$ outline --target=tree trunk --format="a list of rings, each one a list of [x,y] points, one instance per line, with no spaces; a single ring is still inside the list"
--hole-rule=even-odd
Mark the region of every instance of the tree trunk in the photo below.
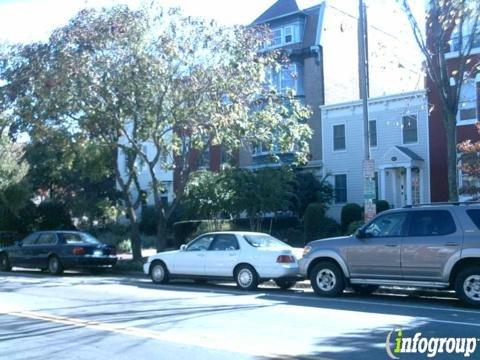
[[[134,261],[142,261],[141,244],[141,238],[140,233],[139,226],[137,222],[135,210],[132,206],[127,206],[127,212],[129,219],[130,223],[131,243],[133,258]]]
[[[445,116],[447,117],[446,122],[447,153],[448,185],[449,196],[448,197],[449,201],[455,202],[458,201],[458,184],[457,149],[457,133],[456,118],[456,114],[452,114],[448,112]]]
[[[156,246],[157,252],[163,251],[166,247],[167,243],[167,220],[165,216],[162,211],[162,210],[157,209],[157,229]]]

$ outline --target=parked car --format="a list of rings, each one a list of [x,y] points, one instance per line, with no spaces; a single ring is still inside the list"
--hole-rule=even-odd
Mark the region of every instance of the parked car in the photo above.
[[[62,273],[64,269],[82,268],[86,268],[98,271],[114,266],[117,260],[115,247],[101,243],[94,237],[86,233],[71,231],[44,231],[33,233],[11,246],[0,248],[0,271],[10,271],[13,266],[28,268],[38,268],[44,270],[48,270],[51,274],[58,275]]]
[[[431,204],[402,208],[383,212],[351,236],[317,240],[309,243],[304,249],[304,254],[299,263],[300,273],[309,278],[316,294],[323,296],[336,296],[342,293],[345,287],[350,285],[357,291],[367,293],[372,292],[379,286],[402,286],[447,289],[454,289],[460,299],[471,305],[480,306],[480,204],[456,203],[454,204]]]
[[[186,245],[182,245],[180,250],[159,253],[150,257],[144,267],[144,272],[149,275],[154,283],[166,283],[172,278],[185,278],[203,281],[210,279],[234,279],[241,290],[252,290],[256,288],[259,282],[267,280],[274,279],[277,285],[284,289],[288,289],[294,285],[298,277],[298,267],[293,248],[281,241],[267,234],[250,232],[216,232],[201,235]]]

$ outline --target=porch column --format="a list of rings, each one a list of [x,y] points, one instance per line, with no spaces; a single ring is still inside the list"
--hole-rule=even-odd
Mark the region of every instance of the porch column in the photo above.
[[[400,204],[397,203],[398,199],[398,188],[397,173],[397,169],[391,169],[390,174],[391,174],[393,190],[393,206],[395,207],[399,207],[401,203],[400,201]]]
[[[411,166],[407,166],[409,167],[406,167],[406,180],[405,184],[406,190],[406,205],[412,205],[412,170]]]
[[[381,168],[380,171],[380,200],[385,200],[386,198],[386,172],[385,168]]]
[[[423,169],[419,167],[418,170],[418,186],[420,189],[420,204],[424,204],[427,203],[427,199],[425,199],[425,188],[423,178],[425,176],[423,173]]]

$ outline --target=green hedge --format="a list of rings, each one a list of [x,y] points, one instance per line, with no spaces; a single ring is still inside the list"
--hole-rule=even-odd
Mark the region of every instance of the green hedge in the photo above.
[[[341,228],[343,232],[346,232],[350,224],[355,221],[361,221],[363,217],[363,210],[361,206],[355,203],[349,203],[342,207],[341,214]]]

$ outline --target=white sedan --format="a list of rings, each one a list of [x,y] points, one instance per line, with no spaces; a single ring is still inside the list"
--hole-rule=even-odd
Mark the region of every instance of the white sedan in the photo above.
[[[250,232],[216,232],[201,235],[187,244],[181,246],[180,250],[159,253],[149,257],[147,263],[144,264],[144,273],[149,275],[154,283],[167,283],[170,278],[187,278],[199,281],[204,281],[208,279],[234,279],[239,287],[244,290],[252,290],[256,288],[259,282],[274,279],[278,286],[284,289],[291,288],[299,277],[299,270],[295,253],[295,249],[283,242],[267,234]]]

